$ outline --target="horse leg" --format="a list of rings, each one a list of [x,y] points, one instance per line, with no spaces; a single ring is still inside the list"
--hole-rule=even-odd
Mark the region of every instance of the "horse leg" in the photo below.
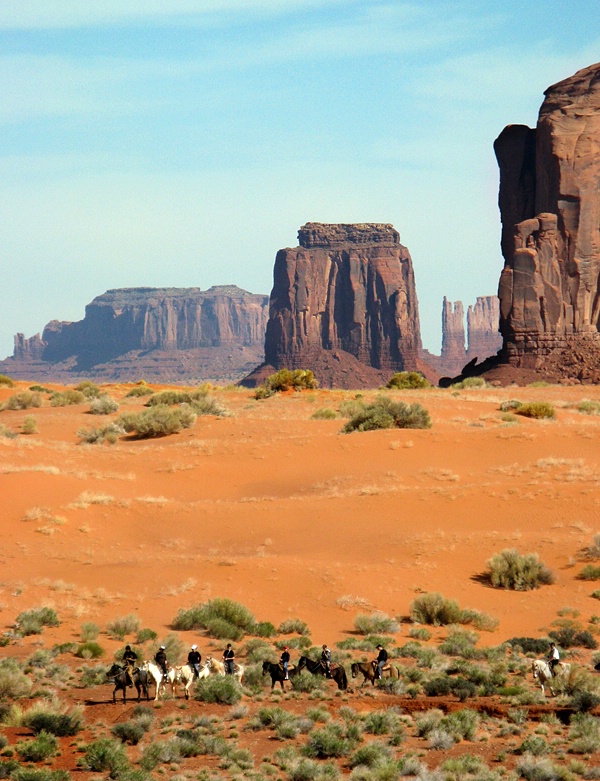
[[[112,698],[113,704],[116,704],[116,693],[118,689],[118,687],[116,684],[114,688]]]
[[[141,697],[141,686],[139,682],[138,681],[135,685],[137,690],[137,701],[139,704]]]

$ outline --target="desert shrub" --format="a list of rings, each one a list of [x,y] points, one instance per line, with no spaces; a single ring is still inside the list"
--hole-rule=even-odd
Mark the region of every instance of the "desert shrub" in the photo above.
[[[443,715],[442,711],[435,709],[431,709],[416,717],[415,722],[416,732],[418,737],[427,738],[432,731],[438,728]]]
[[[91,414],[102,415],[107,415],[115,412],[119,409],[119,405],[117,401],[108,395],[102,395],[92,400],[89,411]]]
[[[48,704],[41,702],[33,705],[23,716],[22,723],[31,729],[37,734],[44,732],[59,737],[73,736],[79,733],[83,727],[83,710],[79,707],[69,709],[59,703]]]
[[[555,582],[554,576],[550,569],[538,558],[537,554],[521,554],[515,549],[505,549],[500,553],[493,556],[487,563],[488,570],[486,576],[493,587],[521,591],[535,589]]]
[[[120,437],[126,433],[125,429],[120,425],[114,421],[104,426],[89,428],[80,428],[77,432],[77,436],[80,442],[86,444],[100,444],[107,442],[114,445]]]
[[[600,567],[596,567],[588,563],[577,576],[578,579],[583,580],[591,581],[595,581],[600,579]]]
[[[329,420],[338,418],[338,413],[334,410],[330,408],[322,408],[317,410],[311,415],[311,419],[322,420]]]
[[[514,649],[519,648],[526,654],[532,653],[536,655],[544,655],[548,653],[549,641],[545,639],[526,637],[514,637],[505,641],[509,645]]]
[[[403,390],[408,389],[419,389],[432,387],[430,382],[421,374],[415,371],[402,371],[394,374],[390,379],[386,385],[386,388],[391,389],[399,389]]]
[[[515,749],[515,753],[520,754],[524,754],[528,753],[534,756],[541,756],[550,753],[551,748],[546,740],[540,736],[536,735],[530,735],[523,740],[520,746]]]
[[[246,657],[246,660],[251,664],[262,664],[264,660],[275,661],[276,659],[271,643],[265,641],[259,638],[251,638],[246,641],[242,650]]]
[[[452,694],[456,695],[462,702],[471,697],[475,696],[477,689],[476,685],[472,682],[460,677],[454,678],[447,676],[440,676],[427,681],[423,686],[424,690],[427,696],[448,696]]]
[[[197,415],[189,405],[185,404],[175,408],[171,408],[165,405],[150,408],[139,413],[127,413],[120,416],[116,421],[127,433],[135,433],[138,438],[147,438],[165,436],[177,433],[186,428],[192,427],[196,421]]]
[[[512,400],[503,401],[500,405],[499,409],[503,412],[513,412],[519,408],[523,404],[519,400],[511,399]]]
[[[63,392],[53,392],[50,398],[50,404],[54,407],[60,407],[81,404],[86,401],[86,397],[82,392],[72,389],[68,389]]]
[[[371,768],[388,763],[393,759],[393,752],[391,748],[379,741],[372,741],[357,749],[349,759],[349,764],[352,768],[363,766]]]
[[[84,754],[79,763],[84,769],[94,772],[103,772],[108,771],[110,778],[114,779],[118,778],[124,773],[128,766],[127,754],[123,745],[120,741],[110,738],[100,738],[91,742],[85,747]]]
[[[41,394],[37,392],[24,391],[9,397],[4,403],[2,408],[10,410],[23,410],[31,408],[38,408],[42,406],[42,398]]]
[[[280,651],[287,645],[291,649],[296,649],[304,653],[306,650],[311,648],[312,644],[310,637],[303,635],[298,637],[287,637],[286,639],[276,640],[275,645]]]
[[[340,777],[340,772],[336,766],[332,763],[322,763],[306,758],[296,759],[287,765],[285,769],[290,781],[338,781]]]
[[[320,729],[313,730],[310,734],[307,742],[304,748],[304,753],[311,758],[320,759],[348,756],[353,750],[356,744],[356,740],[348,737],[345,728],[338,724],[329,723]]]
[[[279,634],[285,634],[283,635],[291,634],[310,635],[310,630],[307,623],[298,618],[284,620],[279,626],[277,630]]]
[[[590,754],[600,750],[600,720],[592,715],[585,713],[577,713],[572,716],[570,725],[569,736],[569,751],[580,754]]]
[[[100,627],[96,624],[92,622],[86,622],[81,625],[80,635],[83,642],[94,641],[98,638],[100,631]]]
[[[547,758],[536,758],[530,754],[525,754],[523,758],[516,766],[516,770],[519,775],[527,781],[568,781],[573,777],[565,771],[563,767],[555,765]]]
[[[147,708],[141,712],[136,708],[134,711],[135,718],[133,720],[116,724],[112,729],[112,734],[124,743],[132,745],[137,745],[144,735],[149,729],[153,720],[153,715],[151,710]]]
[[[128,635],[136,633],[140,628],[140,619],[134,614],[129,614],[125,616],[117,618],[107,624],[106,627],[107,633],[112,637],[116,639],[123,640],[127,634]]]
[[[549,402],[528,402],[520,405],[515,411],[515,414],[530,418],[539,419],[554,419],[556,416],[555,408]]]
[[[206,388],[199,388],[191,391],[173,390],[162,391],[153,394],[146,404],[147,407],[162,405],[188,404],[194,401],[199,401],[208,397],[208,392]]]
[[[268,377],[256,390],[255,395],[255,399],[263,399],[268,398],[278,392],[282,392],[292,389],[295,391],[300,391],[306,389],[314,389],[318,387],[318,383],[311,370],[296,369],[296,370],[281,369]]]
[[[75,386],[73,390],[80,392],[84,395],[86,399],[93,399],[98,398],[101,394],[101,390],[99,386],[92,381],[88,380],[84,380]]]
[[[364,635],[370,635],[378,633],[394,633],[400,630],[399,624],[395,619],[391,618],[384,613],[378,611],[369,615],[363,614],[358,614],[354,620],[354,624],[357,631]]]
[[[45,626],[52,627],[60,626],[60,622],[56,613],[52,608],[46,607],[42,607],[24,611],[17,616],[16,622],[18,633],[25,636],[36,634],[41,634]]]
[[[498,627],[499,621],[497,618],[478,610],[470,609],[464,609],[462,612],[461,623],[472,625],[477,629],[483,631],[494,631]]]
[[[481,377],[467,377],[461,381],[454,383],[450,386],[452,390],[471,389],[476,389],[485,388],[486,384],[485,380]]]
[[[403,402],[395,401],[385,396],[380,396],[372,403],[364,406],[342,427],[342,433],[350,433],[356,431],[365,431],[392,428],[424,429],[431,427],[431,419],[427,410],[418,403],[408,405]]]
[[[6,375],[2,374],[0,374],[0,386],[10,387],[14,387],[14,383],[12,379]]]
[[[410,607],[410,615],[412,620],[416,623],[428,624],[436,626],[461,623],[462,611],[457,601],[453,600],[447,599],[437,592],[433,592],[416,597],[413,601]]]
[[[600,401],[584,400],[578,404],[577,409],[580,413],[591,415],[600,415]]]
[[[584,689],[575,692],[571,698],[570,703],[573,710],[578,713],[586,713],[596,708],[600,703],[600,697],[596,694],[590,691]]]
[[[153,630],[149,628],[143,628],[138,630],[135,641],[135,643],[139,645],[144,643],[150,641],[156,640],[158,634]]]
[[[582,630],[575,625],[567,624],[548,632],[549,637],[553,639],[558,645],[564,648],[577,647],[581,647],[591,649],[595,649],[599,646],[592,634],[587,630]]]
[[[351,418],[365,410],[365,404],[361,401],[357,399],[349,399],[340,403],[338,410],[341,417],[347,418]]]
[[[59,753],[58,741],[54,735],[42,730],[35,739],[20,741],[15,745],[15,749],[22,761],[29,762],[40,762],[50,758]]]
[[[376,735],[385,735],[402,729],[402,724],[400,720],[399,714],[396,710],[390,709],[378,710],[368,712],[364,719],[363,724],[365,732]]]
[[[0,661],[0,701],[8,699],[15,699],[27,696],[30,692],[32,685],[30,680],[22,671],[17,661],[11,658],[5,658]]]
[[[479,723],[479,714],[474,710],[467,708],[455,711],[442,718],[439,726],[453,736],[456,741],[465,740],[474,741]]]
[[[104,648],[95,641],[87,641],[87,642],[79,644],[75,652],[75,656],[85,659],[97,659],[104,655]]]
[[[315,675],[306,671],[303,671],[290,679],[294,690],[299,692],[308,693],[325,690],[326,686],[326,680],[323,676]]]
[[[455,741],[453,737],[446,731],[440,728],[433,729],[428,737],[428,744],[431,749],[436,750],[446,751],[454,745]]]
[[[7,439],[14,439],[17,437],[17,433],[5,426],[0,423],[0,437],[3,437]]]
[[[454,627],[449,632],[445,640],[440,644],[439,649],[440,653],[451,656],[461,656],[467,658],[474,656],[473,651],[478,640],[478,635],[473,632],[456,627]]]
[[[208,703],[218,703],[232,705],[238,703],[242,696],[242,691],[240,686],[234,676],[210,676],[197,682],[195,687],[194,694],[195,699]]]
[[[206,603],[200,604],[187,610],[180,610],[173,622],[173,628],[177,630],[206,629],[210,632],[210,627],[218,621],[223,622],[239,632],[245,631],[249,633],[256,622],[251,612],[243,605],[232,600],[224,598],[216,598]]]
[[[423,627],[412,627],[409,629],[408,636],[411,638],[422,641],[428,641],[431,637],[431,632],[427,628]]]
[[[249,633],[256,637],[272,637],[277,634],[277,630],[275,626],[271,622],[265,621],[254,623],[249,629]]]
[[[82,670],[80,682],[84,688],[100,685],[106,683],[106,674],[109,668],[104,665],[97,665],[93,667],[86,667]]]
[[[213,398],[209,396],[206,396],[199,399],[190,401],[189,407],[199,416],[203,416],[212,415],[222,417],[226,417],[231,415],[231,413]]]
[[[45,768],[36,769],[30,766],[18,766],[10,774],[11,781],[70,781],[71,777],[67,770],[52,770]],[[11,765],[12,761],[4,764]],[[9,777],[5,776],[0,775],[0,777]]]
[[[444,774],[445,781],[463,781],[463,779],[473,779],[473,781],[499,781],[503,776],[489,769],[481,757],[470,754],[465,754],[458,757],[454,757],[446,760],[441,764],[441,768]]]
[[[177,664],[182,656],[184,649],[183,644],[178,635],[170,631],[162,640],[156,640],[150,647],[149,653],[153,657],[161,645],[164,645],[166,650],[166,654],[170,664]],[[136,651],[139,657],[141,652]]]
[[[26,435],[30,435],[38,433],[38,423],[36,418],[29,415],[24,418],[21,429],[22,434]]]
[[[152,395],[155,391],[143,381],[136,385],[128,391],[125,397],[128,398],[138,398],[147,396]]]

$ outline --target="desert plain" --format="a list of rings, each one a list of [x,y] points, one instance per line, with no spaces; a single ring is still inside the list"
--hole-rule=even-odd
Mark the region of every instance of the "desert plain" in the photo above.
[[[81,444],[77,431],[107,422],[89,414],[89,404],[1,412],[0,423],[19,435],[0,438],[1,531],[0,618],[8,643],[0,653],[23,661],[40,649],[78,641],[85,621],[104,627],[118,616],[134,614],[161,639],[169,634],[177,612],[219,597],[243,603],[258,620],[279,624],[298,617],[308,625],[313,645],[335,644],[357,636],[355,616],[380,612],[397,619],[396,647],[408,642],[416,626],[410,619],[412,601],[431,591],[497,619],[493,631],[478,631],[477,648],[489,648],[515,637],[543,638],[566,615],[594,634],[600,605],[593,595],[595,583],[580,579],[584,552],[599,530],[600,416],[577,410],[582,400],[600,401],[598,386],[543,386],[385,391],[394,399],[422,404],[431,414],[432,427],[424,430],[396,429],[342,434],[343,418],[317,419],[313,413],[356,397],[371,401],[380,391],[311,390],[255,400],[253,391],[237,387],[213,388],[211,393],[230,415],[199,417],[193,427],[167,437],[143,440],[124,435],[114,444]],[[514,735],[500,736],[491,727],[473,742],[459,742],[449,751],[436,750],[409,728],[400,752],[411,750],[433,769],[449,755],[479,754],[499,772],[513,772],[518,762]],[[497,590],[484,581],[487,560],[507,547],[535,554],[554,572],[555,583],[530,591]],[[321,699],[332,712],[344,705],[361,711],[394,707],[400,714],[441,707],[441,698],[397,696],[377,689],[363,690],[351,677],[348,693],[329,687]],[[128,717],[134,705],[111,705],[112,686],[85,689],[62,683],[53,693],[83,706],[88,740],[93,722],[109,726]],[[168,699],[157,706],[156,720],[208,713],[227,723],[229,707]],[[14,623],[21,612],[44,605],[54,609],[61,622],[37,635],[19,637]],[[542,716],[564,708],[566,699],[545,699],[529,673],[518,682],[530,695],[530,731],[540,728]],[[557,409],[554,421],[502,414],[499,404],[510,399],[550,402]],[[314,705],[312,698],[270,693],[270,685],[257,697],[245,696],[250,717],[272,700],[299,713]],[[195,777],[201,771],[227,776],[214,758],[197,758],[161,769],[170,776]],[[255,754],[255,773],[263,757],[277,750],[272,733],[241,732],[238,740]],[[554,722],[565,743],[558,764],[567,773],[588,774],[600,756],[590,751],[577,772],[567,751],[569,726]],[[196,642],[202,652],[220,656],[224,644],[197,631],[176,632],[186,650]],[[123,411],[140,411],[146,400],[126,397],[133,385],[102,385]],[[94,775],[77,768],[76,738],[62,739],[60,766],[82,779]],[[520,704],[488,696],[479,710],[506,715]],[[572,649],[564,654],[574,664],[592,672],[593,650]],[[430,627],[423,645],[436,649],[448,634],[448,627]],[[107,665],[123,642],[100,633]],[[0,389],[0,404],[30,385],[21,381]],[[31,731],[18,726],[4,728],[10,743],[24,739]],[[63,653],[57,658],[77,676],[83,661]],[[34,415],[38,433],[20,434],[25,417]],[[465,707],[456,697],[445,698],[443,709]],[[351,652],[353,659],[372,658],[374,653]],[[144,743],[128,749],[134,762]],[[341,760],[341,773],[351,772]]]

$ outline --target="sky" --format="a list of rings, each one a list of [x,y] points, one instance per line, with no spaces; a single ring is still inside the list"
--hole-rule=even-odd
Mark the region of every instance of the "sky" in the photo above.
[[[87,303],[108,289],[124,287],[202,287],[232,283],[253,292],[269,294],[276,250],[297,245],[297,229],[306,222],[390,222],[413,257],[424,347],[440,352],[442,297],[474,304],[476,296],[496,294],[501,269],[498,176],[492,143],[507,124],[535,124],[545,88],[600,60],[600,0],[503,0],[173,0],[0,0],[0,268],[3,294],[0,310],[0,359],[12,354],[14,333],[36,334],[51,320],[82,320]]]

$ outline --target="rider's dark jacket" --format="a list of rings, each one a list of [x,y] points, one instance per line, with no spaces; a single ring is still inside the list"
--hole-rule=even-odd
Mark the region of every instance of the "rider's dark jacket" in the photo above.
[[[290,653],[287,651],[283,651],[280,659],[281,663],[288,662],[290,661]]]
[[[124,664],[136,665],[138,660],[135,651],[131,650],[125,650],[123,656],[123,660]]]
[[[188,653],[188,664],[193,665],[199,665],[201,662],[201,654],[197,650],[193,650]]]
[[[388,654],[386,650],[382,648],[379,652],[377,659],[377,662],[386,662],[388,659]]]
[[[165,666],[167,662],[167,658],[166,653],[164,650],[160,650],[156,653],[155,657],[155,661],[158,666],[163,667]]]

